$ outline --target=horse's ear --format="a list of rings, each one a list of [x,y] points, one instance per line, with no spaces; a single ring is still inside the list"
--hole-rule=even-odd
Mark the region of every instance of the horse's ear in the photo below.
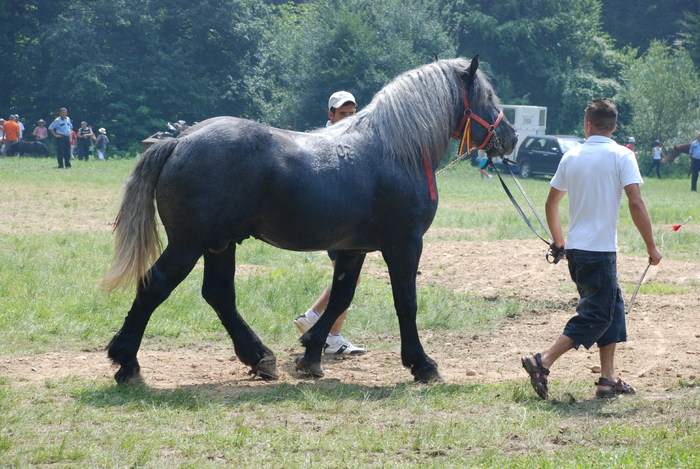
[[[470,65],[468,75],[467,77],[469,82],[473,81],[474,78],[479,65],[479,56],[478,54],[473,57],[473,58]]]

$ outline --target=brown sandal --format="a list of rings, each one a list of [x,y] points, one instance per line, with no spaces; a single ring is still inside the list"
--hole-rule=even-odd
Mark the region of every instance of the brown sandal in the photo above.
[[[544,399],[548,399],[549,395],[547,385],[547,376],[551,371],[542,365],[541,356],[538,352],[530,356],[525,355],[521,357],[521,362],[524,369],[526,370],[530,377],[530,381],[533,388],[540,398]],[[530,359],[531,356],[535,360],[535,365]]]
[[[610,398],[625,394],[635,394],[636,390],[631,386],[620,379],[620,378],[615,382],[602,377],[594,384],[598,386],[605,386],[611,388],[608,390],[604,390],[598,389],[596,392],[596,398]]]

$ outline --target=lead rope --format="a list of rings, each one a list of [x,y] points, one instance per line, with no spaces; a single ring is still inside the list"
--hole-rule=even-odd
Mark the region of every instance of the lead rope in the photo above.
[[[504,165],[508,170],[513,180],[518,187],[521,193],[531,209],[538,221],[540,225],[551,240],[552,236],[551,233],[537,210],[531,200],[518,180],[515,176],[512,170],[510,165],[516,164],[514,162],[506,158],[502,158]],[[490,161],[490,166],[492,166],[503,186],[505,187],[505,184],[502,179],[500,175],[492,161]],[[550,243],[540,237],[542,239],[549,244]]]
[[[558,263],[564,256],[565,250],[555,246],[553,242],[546,239],[539,234],[510,191],[490,157],[486,164],[491,166],[497,175],[502,186],[507,195],[522,218],[533,233],[549,247],[545,257],[548,262],[552,264]],[[509,165],[514,163],[506,158],[502,158],[503,161],[510,174],[544,231],[551,240],[552,236],[551,233],[537,210],[531,200],[527,195],[524,189],[515,176]],[[464,158],[468,154],[464,154],[435,174],[438,175],[451,166]],[[466,125],[464,133],[466,138],[469,124]]]
[[[470,131],[471,117],[468,117],[464,128],[463,135],[460,142],[460,146],[458,152],[458,157],[453,161],[437,172],[436,175],[439,175],[447,169],[461,161],[471,153],[470,140]],[[468,151],[463,151],[466,145]]]
[[[640,278],[636,285],[634,292],[628,303],[628,306],[624,314],[628,314],[632,309],[635,299],[643,281],[651,265],[651,258],[649,261]],[[672,225],[671,229],[666,232],[662,234],[661,241],[661,245],[658,251],[663,251],[665,242],[665,236],[671,233],[676,232],[683,226],[688,223],[692,216],[688,216],[682,224]]]
[[[539,234],[511,193],[496,167],[490,157],[487,164],[491,166],[498,177],[500,182],[506,193],[516,209],[532,232],[549,247],[545,255],[545,259],[552,264],[556,264],[565,256],[565,249],[557,247],[553,242],[546,239]],[[513,162],[505,158],[502,158],[504,165],[508,170],[513,180],[516,184],[542,228],[549,238],[552,239],[552,235],[544,221],[525,191],[515,176],[510,166]]]

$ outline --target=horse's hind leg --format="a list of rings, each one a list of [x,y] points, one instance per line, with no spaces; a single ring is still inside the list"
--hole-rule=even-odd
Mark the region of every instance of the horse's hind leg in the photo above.
[[[191,271],[201,254],[199,250],[182,250],[168,246],[150,270],[150,279],[146,286],[140,284],[135,299],[122,327],[107,346],[108,356],[120,368],[115,375],[115,380],[119,383],[140,381],[140,368],[137,358],[137,353],[147,325],[152,313],[170,294],[173,290]]]
[[[391,248],[381,251],[387,264],[391,280],[394,302],[399,322],[401,338],[401,352],[402,362],[405,367],[409,368],[416,381],[441,381],[436,364],[425,352],[420,341],[416,324],[417,305],[416,288],[416,277],[422,246],[422,239],[407,243],[393,242]]]
[[[235,244],[231,244],[225,251],[217,253],[206,252],[204,256],[204,280],[202,290],[203,298],[213,307],[233,341],[234,349],[241,362],[251,367],[251,373],[261,377],[266,380],[273,380],[279,377],[276,364],[276,359],[272,351],[267,348],[239,314],[235,303],[236,299],[234,286],[235,264]]]

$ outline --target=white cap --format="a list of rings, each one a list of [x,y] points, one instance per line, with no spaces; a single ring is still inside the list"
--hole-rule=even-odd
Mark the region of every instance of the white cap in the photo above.
[[[628,139],[628,143],[636,143],[636,141],[634,137],[629,137]]]
[[[356,104],[356,100],[352,94],[346,91],[337,91],[330,96],[328,103],[328,109],[331,110],[332,108],[336,109],[342,106],[348,102]]]

